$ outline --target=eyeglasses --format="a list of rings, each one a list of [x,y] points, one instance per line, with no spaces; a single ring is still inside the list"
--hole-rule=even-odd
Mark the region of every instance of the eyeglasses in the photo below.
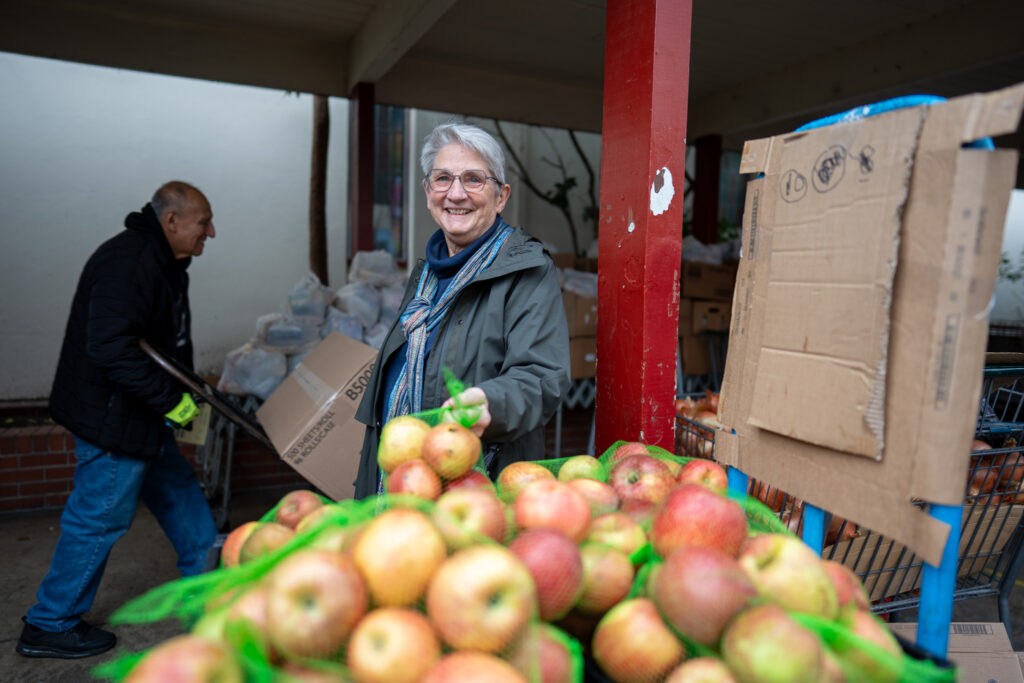
[[[460,182],[464,190],[468,192],[479,192],[483,190],[487,180],[492,180],[500,186],[500,182],[496,177],[488,176],[484,170],[465,170],[460,175],[444,169],[433,169],[427,176],[426,181],[430,190],[437,192],[444,192],[449,190],[457,178]]]

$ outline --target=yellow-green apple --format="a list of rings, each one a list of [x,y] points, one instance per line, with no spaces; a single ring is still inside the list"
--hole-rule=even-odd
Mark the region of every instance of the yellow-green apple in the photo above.
[[[756,587],[734,558],[715,548],[700,546],[681,546],[672,552],[660,567],[654,585],[654,600],[666,621],[680,633],[701,645],[716,647],[727,624],[758,595]]]
[[[267,575],[267,601],[266,608],[270,640],[275,650],[288,658],[325,658],[333,656],[342,649],[350,632],[368,608],[368,593],[367,588],[352,558],[346,554],[320,549],[300,549],[288,555]]]
[[[841,662],[836,654],[826,646],[823,650],[823,658],[822,675],[820,683],[848,683],[848,678]]]
[[[404,462],[421,456],[423,442],[431,427],[428,423],[416,417],[408,415],[391,418],[382,428],[378,450],[378,466],[384,472],[389,474],[399,465]]]
[[[323,500],[315,492],[305,489],[292,490],[284,495],[275,508],[274,515],[274,520],[290,528],[295,529],[301,520],[305,516],[324,505]]]
[[[647,500],[635,499],[621,499],[619,511],[625,514],[645,529],[649,529],[654,517],[658,504]]]
[[[291,541],[295,535],[295,530],[276,522],[260,522],[240,547],[239,554],[239,563],[249,562],[277,551]]]
[[[220,641],[191,634],[183,634],[171,638],[156,646],[142,657],[123,680],[126,683],[157,683],[167,681],[187,681],[199,683],[243,683],[245,679],[243,669],[227,645]]]
[[[641,525],[628,515],[620,511],[608,513],[594,518],[591,523],[586,541],[607,545],[630,557],[647,543],[647,536]]]
[[[664,463],[669,469],[671,476],[675,479],[677,478],[683,467],[683,463],[680,458],[672,455],[662,454],[653,454],[652,452],[653,457]]]
[[[575,605],[583,586],[583,564],[578,545],[561,531],[549,528],[534,528],[521,532],[508,546],[522,561],[533,577],[537,589],[539,616],[546,621],[553,621],[563,616]]]
[[[455,649],[466,649],[495,653],[503,651],[521,636],[525,627],[536,615],[537,593],[533,578],[525,565],[510,549],[497,544],[480,544],[457,551],[443,562],[434,574],[426,591],[426,612],[446,644]]]
[[[582,591],[576,603],[576,609],[584,614],[602,615],[627,596],[632,588],[634,576],[634,567],[629,557],[620,551],[609,546],[591,542],[586,542],[579,547],[583,566],[583,586]]]
[[[509,663],[491,654],[469,651],[459,651],[445,655],[427,674],[420,683],[527,683],[527,679]]]
[[[230,603],[226,610],[224,626],[226,634],[243,629],[247,634],[246,641],[254,643],[264,654],[267,659],[273,661],[277,658],[269,637],[268,608],[268,589],[266,583],[259,583],[245,589],[239,596]]]
[[[461,476],[443,483],[443,490],[445,491],[463,488],[481,488],[496,494],[495,484],[486,475],[476,470],[471,469]]]
[[[834,620],[838,612],[838,600],[831,578],[823,566],[820,557],[797,537],[777,533],[756,536],[747,543],[739,557],[739,563],[755,585],[761,597],[788,610],[811,614]]]
[[[478,461],[482,452],[482,445],[478,436],[469,429],[457,423],[441,423],[432,428],[422,442],[422,457],[438,475],[444,479],[453,479],[466,474]]]
[[[513,501],[528,484],[538,480],[553,480],[556,476],[547,468],[532,461],[519,461],[510,464],[503,468],[499,474],[496,483],[499,496],[507,502]]]
[[[440,533],[425,513],[407,508],[393,508],[385,511],[369,522],[355,543],[352,555],[367,584],[374,602],[378,606],[411,606],[420,600],[435,571],[447,555],[446,544]]]
[[[442,485],[440,477],[424,459],[414,459],[405,462],[398,466],[387,476],[385,486],[387,493],[398,494],[407,494],[430,500],[436,500],[441,493]]]
[[[726,663],[740,681],[775,683],[819,683],[823,670],[823,646],[817,634],[802,627],[779,606],[771,604],[761,604],[749,608],[739,614],[727,628],[721,643],[721,652]]]
[[[565,636],[555,627],[547,623],[539,622],[529,626],[526,633],[514,647],[507,660],[529,680],[539,683],[575,683],[573,661],[565,640]]]
[[[853,570],[841,563],[834,560],[826,560],[821,561],[822,566],[831,579],[837,598],[838,607],[841,614],[851,610],[870,610],[870,601],[863,585]]]
[[[637,454],[627,456],[617,462],[610,471],[608,481],[623,500],[639,500],[655,503],[660,503],[674,486],[675,482],[668,467],[665,463],[650,455]]]
[[[903,651],[895,637],[884,622],[869,611],[856,610],[843,613],[837,622],[858,638],[839,638],[832,644],[833,650],[846,669],[853,667],[860,673],[864,680],[883,683],[901,680],[903,672]],[[870,645],[865,645],[857,639],[862,639]]]
[[[566,483],[581,493],[590,505],[592,517],[616,511],[619,506],[619,496],[609,484],[592,479],[580,478],[570,480]]]
[[[522,490],[513,503],[516,525],[519,531],[538,528],[548,528],[562,531],[573,541],[578,543],[585,539],[591,523],[591,508],[584,495],[568,484],[554,479],[547,479],[530,483]]]
[[[722,466],[710,460],[700,459],[694,459],[683,465],[676,479],[679,484],[690,482],[697,483],[718,492],[725,492],[728,487],[728,474]]]
[[[684,662],[670,673],[663,683],[738,683],[726,664],[722,660],[709,656],[701,656]]]
[[[240,551],[242,546],[252,532],[259,526],[260,522],[254,520],[243,523],[231,531],[225,539],[221,548],[221,563],[223,567],[230,567],[237,566],[240,562]]]
[[[480,488],[461,488],[447,491],[439,497],[430,516],[450,551],[457,550],[489,539],[500,543],[504,540],[506,532],[506,506],[490,491]]]
[[[366,527],[366,523],[354,523],[350,521],[346,523],[332,524],[328,523],[324,526],[310,532],[313,537],[305,547],[328,549],[338,552],[347,552],[352,550],[359,536]],[[351,519],[346,516],[340,519]]]
[[[383,607],[371,611],[357,624],[351,635],[346,648],[346,663],[355,681],[359,683],[416,683],[428,672],[441,657],[441,645],[433,626],[422,613],[414,609],[402,607]]]
[[[641,454],[645,455],[649,453],[647,445],[641,442],[634,441],[625,442],[617,446],[612,452],[608,459],[609,465],[613,465],[626,457],[633,455]]]
[[[581,478],[591,479],[601,481],[605,481],[605,474],[604,467],[600,460],[593,456],[588,454],[583,454],[570,457],[561,465],[558,471],[557,478],[561,481],[570,481],[574,479]]]
[[[593,637],[591,651],[602,670],[618,683],[660,681],[685,658],[685,647],[662,620],[654,603],[646,598],[633,598],[619,603],[606,613],[599,623]]]
[[[665,559],[677,548],[684,545],[698,545],[716,548],[735,558],[747,535],[747,523],[744,509],[734,501],[695,483],[686,483],[674,488],[659,506],[652,521],[649,538],[656,553]]]
[[[351,516],[351,512],[347,510],[342,506],[335,503],[327,503],[318,508],[313,510],[299,521],[295,528],[296,534],[302,534],[318,526],[322,523],[326,523],[327,519],[337,520],[337,523],[346,523]]]
[[[654,600],[656,597],[657,578],[664,563],[647,563],[642,569],[646,569],[647,574],[643,584],[644,592],[643,596]]]

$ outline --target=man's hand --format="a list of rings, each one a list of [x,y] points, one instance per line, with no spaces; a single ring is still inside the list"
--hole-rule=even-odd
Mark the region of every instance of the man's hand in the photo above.
[[[200,410],[188,392],[184,393],[180,402],[170,411],[166,413],[164,417],[179,427],[184,427],[199,414]]]
[[[487,398],[483,390],[477,387],[470,387],[457,396],[449,399],[442,404],[443,407],[449,406],[463,409],[470,414],[480,412],[476,422],[468,428],[481,438],[483,433],[491,422],[491,415],[488,408]],[[456,421],[454,415],[446,413],[442,419],[451,422]]]

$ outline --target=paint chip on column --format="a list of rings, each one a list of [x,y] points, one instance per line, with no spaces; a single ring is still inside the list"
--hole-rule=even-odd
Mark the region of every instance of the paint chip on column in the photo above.
[[[650,209],[652,214],[656,216],[665,212],[668,208],[674,196],[674,188],[672,180],[672,175],[667,167],[662,167],[657,173],[651,188],[650,195]]]

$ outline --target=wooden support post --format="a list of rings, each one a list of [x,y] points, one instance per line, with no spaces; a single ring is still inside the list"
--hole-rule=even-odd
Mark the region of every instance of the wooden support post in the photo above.
[[[350,202],[351,212],[348,255],[350,259],[358,251],[372,251],[374,247],[373,225],[374,143],[375,139],[374,112],[374,86],[370,83],[358,83],[352,91],[350,98]]]
[[[672,450],[673,443],[683,191],[692,0],[609,0],[606,13],[606,33],[599,244],[596,428],[595,449],[600,452],[619,439],[640,440]]]

